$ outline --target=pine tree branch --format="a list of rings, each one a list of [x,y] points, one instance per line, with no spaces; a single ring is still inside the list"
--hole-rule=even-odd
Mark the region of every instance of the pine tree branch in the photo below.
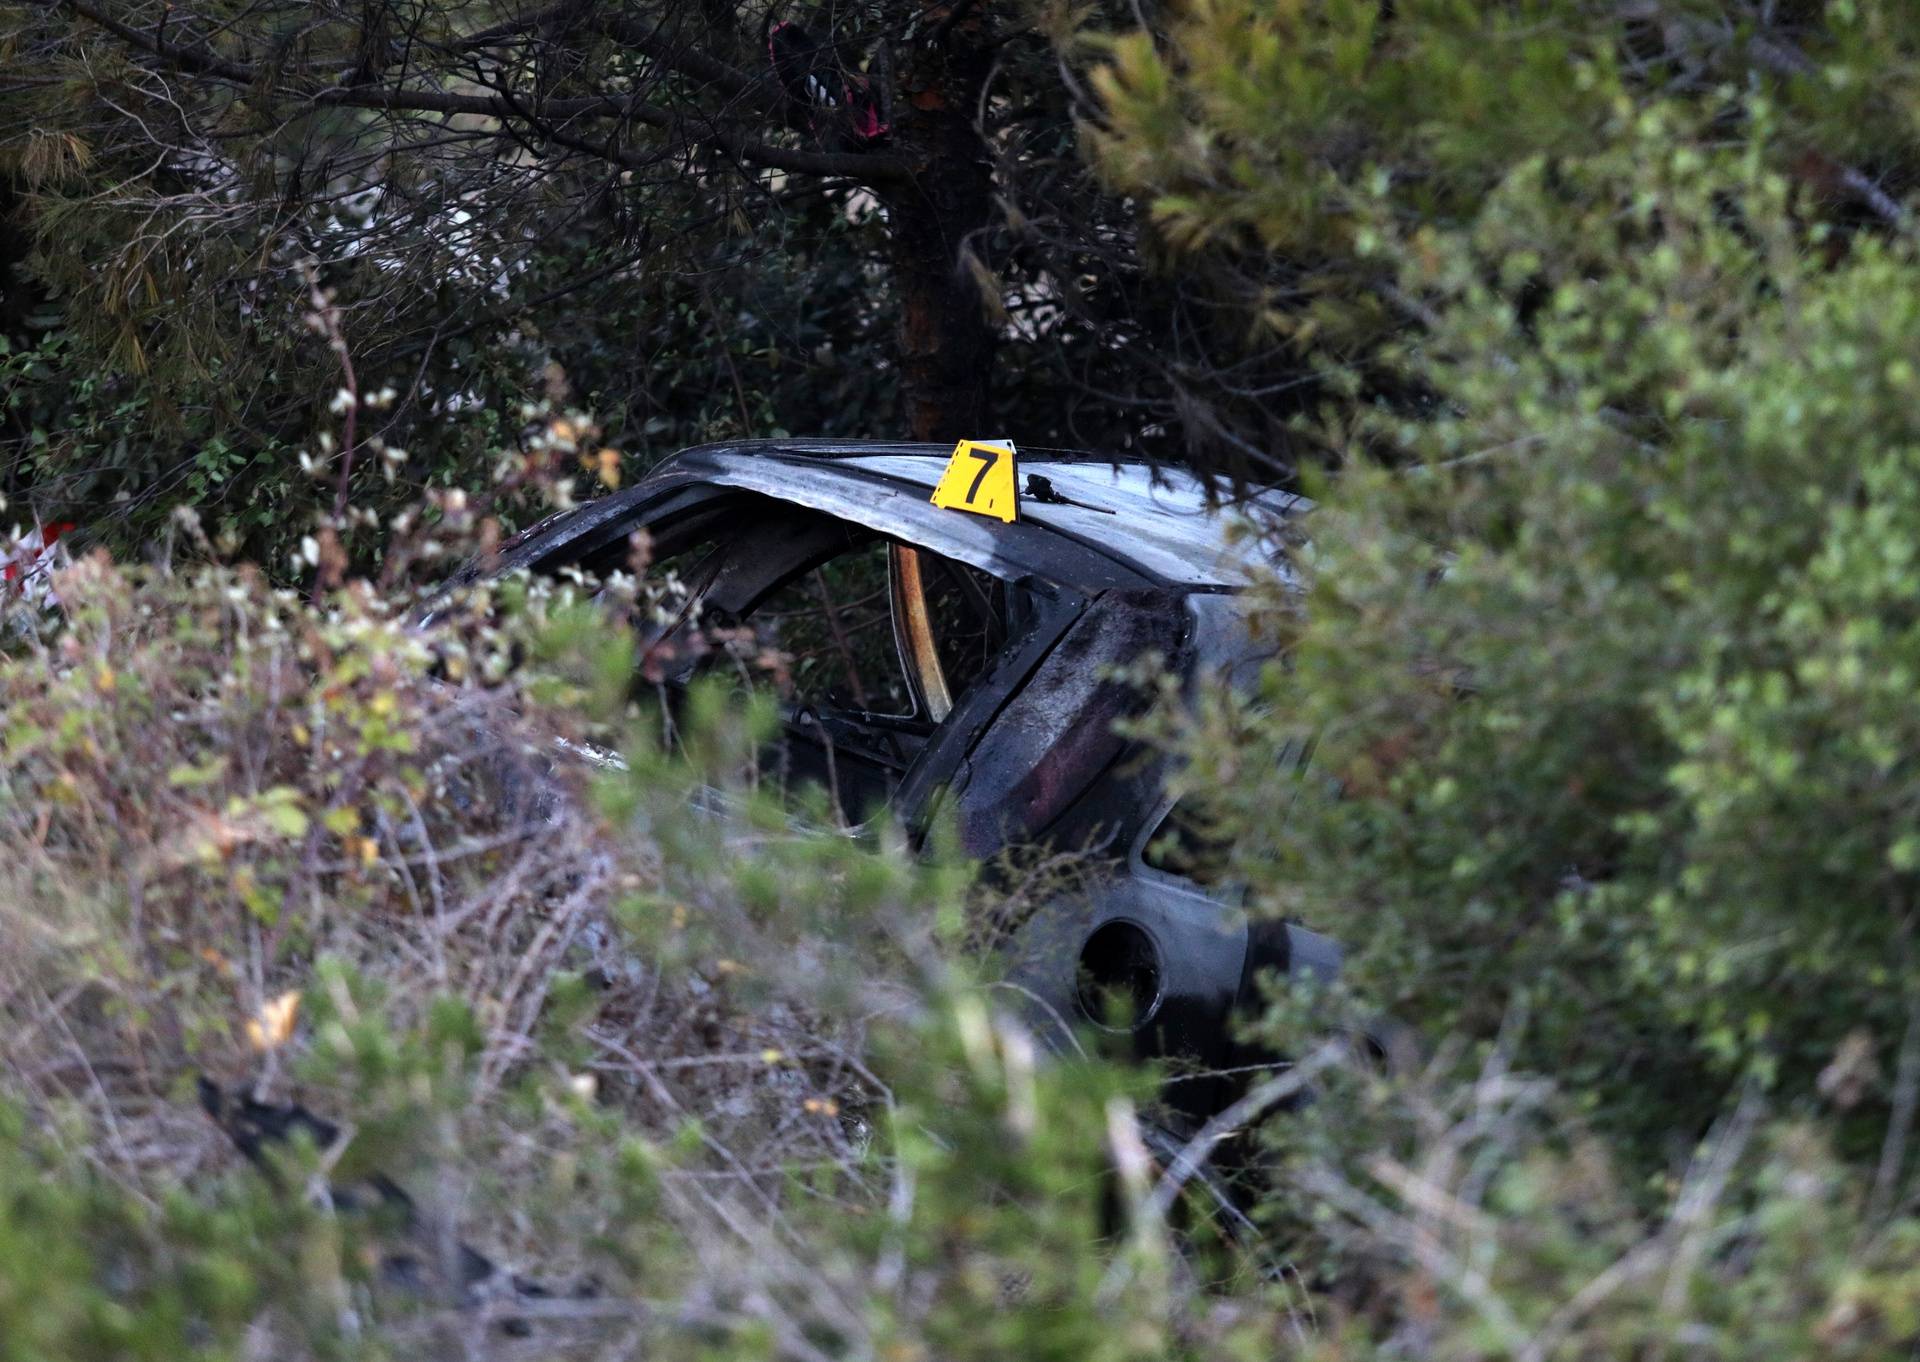
[[[683,75],[699,80],[777,120],[783,115],[784,100],[768,80],[752,77],[688,44],[669,38],[665,23],[644,24],[622,15],[595,16],[596,26],[608,36]]]
[[[624,14],[604,13],[591,6],[582,7],[576,0],[565,0],[551,8],[465,35],[445,45],[446,50],[461,51],[492,45],[533,31],[559,20],[575,19],[593,31],[610,38],[676,72],[704,83],[778,121],[783,115],[784,103],[777,89],[763,76],[753,76],[669,35],[666,22],[645,23]]]
[[[912,166],[896,156],[825,152],[776,146],[707,117],[690,117],[632,96],[592,95],[544,100],[525,106],[510,97],[395,86],[330,86],[301,94],[311,104],[399,113],[461,114],[525,122],[529,107],[548,125],[582,117],[612,118],[685,134],[692,141],[705,143],[756,166],[791,173],[840,177],[871,185],[909,179]],[[260,83],[257,69],[132,28],[85,0],[60,0],[61,5],[128,44],[181,70],[249,88]],[[620,147],[610,140],[603,149],[577,142],[572,145],[626,166],[651,165],[658,157]],[[747,78],[734,71],[731,77],[746,83]]]

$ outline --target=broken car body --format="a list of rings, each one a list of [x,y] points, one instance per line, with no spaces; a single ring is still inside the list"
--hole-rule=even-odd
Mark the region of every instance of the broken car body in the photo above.
[[[555,516],[507,543],[484,571],[603,572],[625,566],[638,532],[685,586],[688,606],[666,629],[749,628],[797,659],[785,699],[779,759],[789,780],[821,783],[849,825],[883,809],[921,837],[937,816],[954,820],[964,850],[983,859],[1036,844],[1088,853],[1091,882],[1032,913],[1008,939],[1009,976],[1032,1000],[1040,1029],[1058,1044],[1083,1024],[1127,1035],[1138,1057],[1165,1057],[1202,1072],[1247,1063],[1228,1018],[1259,999],[1255,977],[1268,970],[1330,976],[1340,964],[1334,943],[1288,923],[1248,920],[1230,889],[1204,883],[1195,856],[1183,855],[1181,813],[1167,793],[1165,759],[1114,728],[1143,705],[1141,691],[1112,673],[1154,654],[1188,687],[1211,675],[1244,681],[1266,658],[1244,629],[1237,596],[1259,567],[1254,543],[1231,533],[1237,510],[1212,507],[1200,485],[1182,473],[1073,455],[1024,451],[1018,464],[1019,513],[1011,522],[944,508],[929,499],[954,451],[932,445],[770,441],[696,447],[671,458],[634,486]],[[1204,1119],[1232,1099],[1228,1080],[1194,1077],[1169,1086],[1168,1103],[1189,1121]],[[1304,508],[1300,499],[1269,491],[1245,508],[1283,518]],[[821,572],[872,587],[836,603]],[[664,683],[684,687],[698,663],[693,651]]]

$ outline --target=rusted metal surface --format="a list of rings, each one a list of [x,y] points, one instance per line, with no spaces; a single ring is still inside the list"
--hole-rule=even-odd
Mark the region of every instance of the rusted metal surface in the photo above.
[[[898,645],[907,661],[909,675],[917,681],[916,688],[929,717],[936,723],[945,720],[953,708],[952,697],[938,653],[925,590],[919,551],[913,547],[895,544],[890,548],[890,585]]]

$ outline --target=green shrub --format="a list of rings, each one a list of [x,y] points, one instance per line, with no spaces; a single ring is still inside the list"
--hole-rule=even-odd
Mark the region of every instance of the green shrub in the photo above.
[[[1290,640],[1287,665],[1268,675],[1259,712],[1218,706],[1203,753],[1270,903],[1354,944],[1354,986],[1406,1021],[1488,1040],[1513,1019],[1521,1064],[1564,1080],[1616,1130],[1687,1147],[1746,1081],[1804,1100],[1849,1035],[1864,1034],[1883,1075],[1896,1069],[1916,990],[1913,920],[1916,617],[1912,306],[1920,265],[1907,245],[1856,239],[1831,263],[1804,243],[1787,189],[1755,156],[1707,149],[1648,114],[1601,155],[1518,170],[1467,231],[1405,243],[1403,287],[1431,301],[1439,324],[1407,353],[1436,396],[1430,417],[1361,414],[1354,464],[1312,519],[1308,597],[1270,596],[1264,613]],[[1877,1158],[1890,1086],[1879,1084],[1843,1143],[1858,1157]],[[1421,459],[1405,473],[1371,467],[1357,446],[1387,439]],[[1280,745],[1302,731],[1316,735],[1311,766],[1284,770]]]

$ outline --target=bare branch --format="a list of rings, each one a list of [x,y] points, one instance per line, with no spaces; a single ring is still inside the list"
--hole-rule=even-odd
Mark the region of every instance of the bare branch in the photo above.
[[[1869,1221],[1877,1221],[1891,1206],[1905,1160],[1906,1148],[1916,1112],[1920,1107],[1920,999],[1910,1004],[1908,1019],[1897,1061],[1892,1107],[1871,1191],[1868,1215]]]
[[[690,117],[633,97],[605,94],[552,99],[525,104],[500,94],[483,95],[393,86],[337,86],[308,92],[305,97],[313,105],[364,108],[396,113],[459,114],[525,122],[527,109],[535,106],[543,120],[560,121],[583,117],[613,118],[680,133],[762,168],[801,174],[836,176],[874,185],[911,178],[911,164],[895,156],[815,151],[772,145],[708,117]],[[61,0],[66,7],[131,45],[179,68],[250,88],[260,82],[259,70],[134,30],[85,0]],[[573,146],[629,167],[653,164],[656,158],[609,143],[601,149],[582,142]],[[742,83],[746,79],[720,66]]]

